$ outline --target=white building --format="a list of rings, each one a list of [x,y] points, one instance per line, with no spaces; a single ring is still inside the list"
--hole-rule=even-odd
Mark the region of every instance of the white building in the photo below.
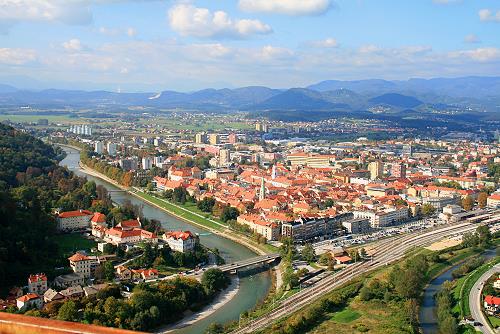
[[[99,154],[103,154],[104,150],[104,146],[102,142],[98,141],[96,143],[95,141],[94,147],[94,151]]]
[[[90,221],[93,215],[93,213],[87,210],[77,210],[75,211],[70,211],[59,213],[57,217],[57,229],[61,231],[71,231],[83,229],[90,227]]]
[[[372,228],[377,228],[390,226],[397,222],[401,222],[408,219],[408,207],[403,207],[399,208],[391,208],[378,211],[369,211],[371,210],[363,211],[354,211],[354,218],[365,218],[370,220],[370,224]]]
[[[143,157],[142,160],[142,169],[147,170],[151,169],[153,165],[153,159],[150,157]]]
[[[219,165],[221,166],[225,166],[231,162],[231,153],[229,149],[221,149],[219,152]]]
[[[67,259],[70,261],[70,267],[72,268],[73,272],[78,274],[82,274],[85,279],[91,277],[93,270],[98,264],[97,258],[93,256],[87,256],[83,254],[79,253],[75,253],[75,254]]]
[[[44,274],[37,274],[33,275],[30,275],[28,279],[28,289],[30,293],[34,293],[38,295],[43,295],[48,288],[47,283],[47,276]]]
[[[182,252],[182,253],[194,250],[197,242],[197,238],[189,231],[171,231],[173,232],[168,232],[164,234],[163,238],[168,244],[171,249],[175,251]]]
[[[43,306],[43,298],[38,295],[34,293],[29,293],[27,294],[22,296],[16,299],[16,305],[19,310],[29,309],[34,308],[41,309]]]
[[[109,142],[107,144],[107,149],[108,155],[113,156],[115,156],[117,152],[117,145],[115,143]]]

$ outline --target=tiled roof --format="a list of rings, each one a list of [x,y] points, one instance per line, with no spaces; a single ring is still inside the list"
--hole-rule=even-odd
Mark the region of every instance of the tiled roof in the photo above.
[[[68,218],[84,216],[89,216],[94,214],[90,211],[86,210],[74,210],[76,211],[71,211],[63,212],[59,213],[58,217],[61,218]]]

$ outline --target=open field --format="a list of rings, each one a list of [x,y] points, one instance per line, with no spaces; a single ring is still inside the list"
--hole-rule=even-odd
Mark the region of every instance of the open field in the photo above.
[[[97,246],[96,242],[85,238],[81,234],[75,233],[70,234],[62,234],[53,236],[53,240],[58,244],[61,255],[65,256],[70,255],[79,250],[89,250]]]

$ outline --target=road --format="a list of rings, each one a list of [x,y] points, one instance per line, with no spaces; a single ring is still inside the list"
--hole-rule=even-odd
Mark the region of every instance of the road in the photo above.
[[[471,290],[469,296],[469,304],[471,315],[477,322],[482,324],[479,326],[475,326],[477,331],[478,330],[485,334],[495,334],[496,332],[490,327],[485,315],[483,314],[482,309],[481,292],[483,288],[485,282],[494,274],[500,271],[500,264],[497,264],[485,273],[476,281]]]
[[[331,275],[320,281],[284,300],[273,310],[266,314],[247,323],[232,333],[252,333],[263,329],[279,319],[289,315],[305,306],[310,304],[327,293],[349,281],[355,277],[372,270],[387,265],[404,257],[406,252],[414,248],[431,244],[443,238],[451,235],[474,231],[480,224],[461,223],[438,228],[432,231],[425,231],[383,240],[378,243],[373,249],[374,253],[372,261],[362,262],[351,265],[347,268],[338,273]]]

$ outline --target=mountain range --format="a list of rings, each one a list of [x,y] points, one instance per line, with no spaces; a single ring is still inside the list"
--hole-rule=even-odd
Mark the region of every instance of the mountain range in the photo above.
[[[51,89],[37,91],[20,89],[0,83],[0,106],[4,108],[24,106],[41,109],[54,108],[85,108],[98,107],[108,111],[134,109],[130,107],[145,107],[153,110],[176,109],[215,112],[245,111],[262,115],[264,111],[275,112],[308,112],[312,111],[331,112],[353,112],[368,111],[391,114],[412,111],[441,111],[452,110],[456,111],[498,112],[500,104],[500,77],[464,77],[460,78],[414,79],[403,81],[392,81],[376,79],[351,81],[327,80],[302,88],[278,89],[256,86],[233,89],[208,89],[192,92],[163,91],[159,93],[121,93],[105,91],[90,91]]]

